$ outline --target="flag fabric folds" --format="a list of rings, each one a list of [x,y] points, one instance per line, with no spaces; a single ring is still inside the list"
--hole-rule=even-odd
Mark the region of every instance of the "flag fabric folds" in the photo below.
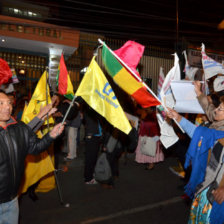
[[[38,155],[27,155],[26,160],[25,164],[26,164],[24,176],[25,174],[25,176],[23,184],[22,183],[21,193],[23,193],[27,191],[28,187],[32,185],[48,174],[48,175],[54,171],[54,167],[50,157],[48,153],[45,151]],[[43,106],[47,105],[47,101],[51,104],[51,100],[49,91],[49,87],[47,84],[47,77],[46,70],[41,77],[35,89],[31,99],[29,103],[24,109],[23,115],[21,120],[25,123],[29,123],[40,111],[41,106]],[[55,181],[53,179],[51,182],[51,186],[48,186],[50,185],[45,186],[45,191],[48,191],[52,189],[55,185]],[[53,118],[51,116],[49,119],[49,124],[53,124],[54,122]],[[42,135],[42,134],[39,130],[37,134],[41,139]],[[45,126],[47,123],[47,121],[45,121]],[[46,93],[47,90],[47,95]]]
[[[205,46],[202,42],[201,50],[202,58],[202,63],[204,71],[205,77],[206,80],[218,74],[224,74],[224,68],[221,63],[219,63],[214,60],[208,56],[206,55],[205,50]]]
[[[28,123],[40,112],[40,108],[47,105],[47,101],[49,105],[51,103],[51,99],[50,94],[49,87],[47,83],[47,75],[46,71],[45,71],[38,82],[31,99],[28,105],[24,111],[21,119],[24,123]],[[49,122],[50,123],[54,123],[54,121],[52,117],[50,117]],[[46,120],[44,124],[48,124]]]
[[[196,73],[199,69],[196,67],[191,67],[189,64],[187,57],[186,50],[183,51],[183,52],[185,59],[185,69],[184,67],[185,77],[186,79],[194,81],[194,77]]]
[[[59,65],[58,70],[57,79],[58,89],[58,93],[65,96],[67,98],[71,100],[73,99],[74,95],[73,86],[65,64],[63,53],[61,56]]]
[[[208,82],[205,78],[205,74],[203,74],[202,77],[202,82],[203,80],[201,87],[201,91],[202,89],[203,94],[208,95],[210,94],[208,83]],[[214,81],[213,84],[214,86]]]
[[[36,191],[41,192],[47,192],[51,190],[55,187],[55,183],[53,171],[54,171],[54,167],[48,153],[46,152],[42,152],[41,154],[37,155],[28,155],[26,158],[25,162],[25,166],[24,179],[21,186],[21,193],[25,193],[29,187],[36,183],[36,182],[40,181],[36,189]],[[48,183],[42,181],[46,179],[48,179]],[[51,151],[51,155],[53,155],[53,151]]]
[[[129,122],[112,89],[105,76],[99,66],[95,60],[94,56],[76,92],[76,96],[81,96],[86,102],[90,106],[96,111],[104,117],[110,123],[115,127],[127,134],[129,133],[132,128]]]
[[[161,88],[160,93],[161,100],[163,104],[167,107],[173,108],[175,104],[175,100],[171,89],[171,81],[175,81],[180,80],[180,74],[179,59],[176,53],[174,55],[174,65],[170,70],[166,76]],[[162,106],[158,106],[157,109],[158,113],[157,114],[157,118],[160,128],[160,135],[161,133],[160,140],[166,149],[177,142],[179,138],[178,137],[175,133],[173,127],[166,121],[165,117],[166,116],[162,114],[165,113],[164,109]]]
[[[179,139],[179,138],[176,134],[172,126],[165,120],[165,116],[162,115],[160,109],[157,109],[158,113],[156,114],[157,118],[160,128],[160,140],[161,142],[165,148],[168,148],[176,143]]]
[[[127,41],[122,47],[114,51],[115,54],[126,63],[131,70],[140,77],[140,76],[136,69],[137,65],[138,65],[141,58],[143,54],[144,50],[145,47],[142,45],[136,42],[132,41]]]
[[[108,73],[113,79],[115,83],[127,93],[133,97],[139,105],[140,104],[143,108],[147,108],[147,107],[159,105],[160,103],[157,99],[148,92],[142,81],[137,80],[131,73],[131,72],[127,67],[126,65],[122,64],[118,61],[117,56],[119,58],[117,54],[116,57],[115,57],[108,47],[104,44],[103,46],[102,53],[102,59],[106,69]],[[136,65],[137,61],[141,58],[138,58],[138,60],[135,59],[133,64]],[[125,49],[125,47],[123,50],[117,52],[122,52],[123,56],[124,55]],[[125,60],[124,63],[129,64],[131,64],[131,62],[127,63]],[[138,57],[140,56],[140,53],[137,53]],[[135,73],[137,76],[139,75]]]
[[[160,91],[162,87],[163,82],[164,82],[165,77],[164,74],[163,69],[164,68],[160,67],[159,77],[157,89],[157,96],[161,95],[160,94]]]
[[[180,80],[180,74],[179,59],[176,53],[174,55],[174,65],[170,70],[166,76],[164,81],[160,92],[161,100],[167,107],[173,108],[173,107],[175,103],[171,88],[171,81],[176,81]]]
[[[166,77],[163,83],[161,91],[163,91],[164,94],[166,94],[169,89],[170,91],[170,85],[171,81],[175,80],[176,81],[180,80],[180,74],[179,59],[176,53],[174,55],[174,65],[171,69],[166,76]]]

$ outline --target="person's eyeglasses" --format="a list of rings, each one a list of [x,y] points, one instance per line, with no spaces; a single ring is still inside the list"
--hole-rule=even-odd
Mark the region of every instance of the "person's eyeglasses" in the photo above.
[[[223,108],[220,106],[215,109],[219,111],[224,111],[224,108]]]

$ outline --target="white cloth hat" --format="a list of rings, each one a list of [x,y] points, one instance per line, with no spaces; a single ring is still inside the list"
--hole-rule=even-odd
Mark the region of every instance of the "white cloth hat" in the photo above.
[[[213,83],[213,85],[214,91],[218,92],[224,90],[224,76],[219,76],[216,78],[215,79]]]

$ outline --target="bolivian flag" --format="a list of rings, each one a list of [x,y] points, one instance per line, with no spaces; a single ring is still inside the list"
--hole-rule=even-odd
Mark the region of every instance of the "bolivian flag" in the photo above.
[[[106,69],[109,74],[118,85],[121,88],[127,93],[133,97],[136,101],[139,104],[144,108],[146,108],[152,106],[160,105],[160,102],[148,92],[146,88],[143,83],[137,80],[126,67],[119,62],[108,47],[104,44],[103,46],[102,53],[102,59],[104,63]]]
[[[115,127],[127,134],[129,133],[132,128],[124,112],[111,87],[101,69],[95,60],[95,56],[93,58],[76,92],[76,96],[81,96],[85,100],[87,104],[100,114],[110,123]]]
[[[67,98],[71,100],[73,99],[74,95],[73,86],[71,82],[70,77],[67,70],[64,60],[64,57],[62,53],[61,57],[60,62],[58,69],[57,79],[58,89],[58,93],[65,96]]]

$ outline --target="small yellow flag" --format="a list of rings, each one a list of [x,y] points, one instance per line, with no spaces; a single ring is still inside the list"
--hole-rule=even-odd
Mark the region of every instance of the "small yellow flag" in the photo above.
[[[110,123],[115,127],[127,134],[129,133],[132,128],[125,114],[110,85],[102,71],[99,66],[95,60],[94,56],[91,62],[75,95],[80,96],[85,100],[87,104],[104,117]]]

